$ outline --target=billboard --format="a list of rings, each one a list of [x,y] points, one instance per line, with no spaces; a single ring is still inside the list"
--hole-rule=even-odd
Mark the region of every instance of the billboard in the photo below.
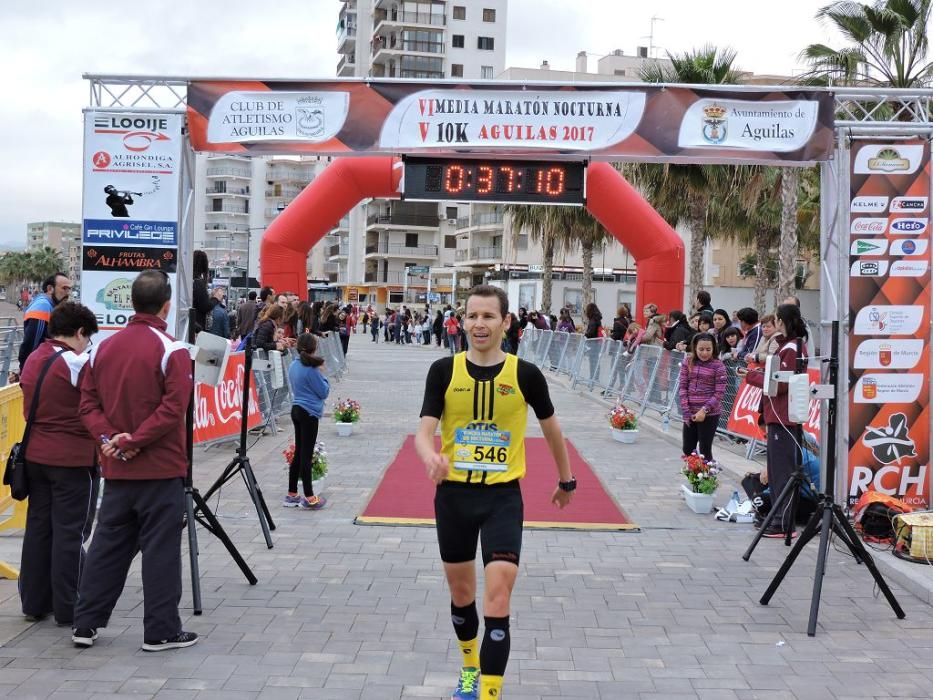
[[[930,372],[929,334],[931,281],[930,264],[930,146],[924,139],[889,141],[856,141],[852,147],[850,193],[849,317],[850,321],[848,396],[848,504],[852,504],[868,489],[898,497],[919,509],[930,506],[929,446],[930,442],[929,386]]]

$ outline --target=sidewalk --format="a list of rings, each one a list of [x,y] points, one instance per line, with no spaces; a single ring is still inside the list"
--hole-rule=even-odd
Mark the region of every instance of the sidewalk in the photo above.
[[[155,654],[142,653],[142,597],[137,560],[110,624],[91,650],[74,650],[68,632],[49,622],[27,625],[19,614],[15,582],[0,583],[0,693],[11,697],[99,698],[103,697],[388,699],[448,697],[459,661],[433,529],[360,526],[352,524],[405,436],[416,429],[426,369],[441,350],[374,344],[360,333],[350,341],[350,373],[332,388],[331,398],[351,397],[362,401],[363,421],[353,438],[337,438],[334,424],[325,418],[320,431],[333,459],[325,490],[330,505],[319,513],[279,508],[286,475],[282,454],[291,432],[261,438],[248,453],[275,519],[274,549],[267,549],[243,484],[232,480],[213,501],[222,522],[260,580],[249,587],[221,544],[199,528],[204,615],[191,616],[190,581],[185,566],[182,614],[186,628],[202,634],[202,641],[191,649]],[[566,434],[642,531],[621,533],[549,531],[526,532],[512,615],[512,652],[504,693],[507,700],[539,698],[766,699],[929,698],[933,681],[933,610],[897,584],[892,587],[909,617],[900,622],[874,590],[868,571],[834,548],[830,553],[816,638],[806,637],[816,547],[809,545],[768,607],[756,602],[788,550],[778,541],[763,541],[748,564],[740,558],[752,535],[752,526],[723,523],[689,512],[679,496],[679,450],[663,436],[647,429],[633,446],[612,442],[606,426],[604,406],[551,380],[552,396]],[[231,457],[230,448],[196,451],[196,484],[204,491]],[[0,533],[0,558],[18,562],[19,533]],[[717,501],[726,501],[737,480],[720,488]],[[528,434],[541,435],[532,417]]]

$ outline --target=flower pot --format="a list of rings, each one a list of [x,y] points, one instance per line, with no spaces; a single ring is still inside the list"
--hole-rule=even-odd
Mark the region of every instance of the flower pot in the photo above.
[[[693,492],[688,486],[682,484],[681,487],[686,503],[690,509],[699,514],[708,514],[712,512],[713,508],[713,494],[705,494]]]
[[[318,479],[312,480],[312,488],[315,495],[320,495],[324,488],[326,480],[326,475]]]
[[[636,441],[638,434],[638,429],[623,429],[611,428],[612,437],[615,440],[622,443],[631,444]]]
[[[352,435],[354,426],[354,423],[336,422],[338,436],[346,437]]]

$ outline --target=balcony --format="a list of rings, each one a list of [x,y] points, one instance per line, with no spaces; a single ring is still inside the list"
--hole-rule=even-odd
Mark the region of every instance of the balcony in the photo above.
[[[371,43],[372,63],[384,63],[387,59],[401,55],[420,54],[430,57],[441,56],[446,53],[446,45],[439,41],[398,40],[394,35],[387,38],[376,36]]]
[[[377,284],[382,284],[405,285],[405,272],[401,271],[390,270],[381,272],[368,271],[364,273],[364,283]],[[416,276],[409,276],[408,283],[408,287],[426,287],[426,281]]]
[[[297,196],[301,192],[303,188],[289,187],[273,187],[271,188],[266,188],[265,193],[265,197],[270,198],[287,198],[292,199]]]
[[[250,192],[248,187],[219,187],[215,184],[213,187],[209,186],[205,191],[206,194],[212,196],[219,195],[242,196],[249,196]]]
[[[337,262],[325,262],[323,267],[323,271],[328,274],[333,273],[339,273],[340,269],[340,264]]]
[[[220,208],[212,204],[207,204],[205,208],[206,213],[211,214],[223,214],[244,215],[248,215],[248,208],[246,202],[240,203],[233,201],[224,201]]]
[[[349,231],[349,217],[343,217],[338,221],[333,230]]]
[[[346,77],[353,76],[356,63],[354,54],[343,55],[338,62],[336,72],[338,77]]]
[[[498,246],[481,246],[468,249],[457,250],[455,257],[456,262],[463,263],[477,261],[486,261],[490,260],[497,261],[501,261],[503,252],[502,247]]]
[[[215,231],[248,234],[249,232],[249,227],[245,225],[220,223],[214,223],[210,224],[205,224],[205,231]]]
[[[346,21],[341,17],[337,30],[337,50],[340,52],[345,49],[351,49],[355,44],[357,33],[357,27],[355,23]]]
[[[373,228],[395,226],[407,227],[414,226],[437,228],[439,223],[438,215],[420,214],[405,212],[388,214],[380,213],[369,215],[367,218],[367,228]]]
[[[381,30],[385,29],[384,25],[412,26],[420,28],[429,27],[441,27],[446,26],[446,15],[436,14],[428,12],[403,12],[396,11],[388,12],[382,9],[376,9],[373,14],[374,34],[379,34]]]
[[[329,258],[340,257],[347,257],[348,253],[348,244],[344,243],[338,243],[328,247],[327,254]]]
[[[207,168],[206,177],[233,177],[247,179],[251,179],[251,173],[250,169],[246,168],[220,167]]]
[[[438,256],[438,247],[434,245],[406,246],[398,244],[393,244],[379,243],[381,244],[368,245],[365,250],[365,255],[374,255],[404,257],[428,257],[432,258]]]
[[[487,212],[474,215],[471,217],[461,217],[457,219],[456,229],[462,229],[488,227],[497,227],[503,223],[505,215],[501,212]]]
[[[287,182],[300,182],[303,186],[309,183],[314,177],[314,169],[305,167],[291,167],[285,166],[280,163],[268,167],[266,178],[268,180]]]

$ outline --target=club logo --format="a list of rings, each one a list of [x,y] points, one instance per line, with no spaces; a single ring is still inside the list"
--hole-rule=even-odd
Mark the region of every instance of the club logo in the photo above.
[[[497,387],[497,393],[502,396],[510,395],[514,395],[516,393],[514,387],[508,384],[500,383]]]
[[[98,151],[93,154],[92,159],[92,164],[95,169],[104,169],[108,167],[112,160],[110,154],[105,151]]]
[[[891,212],[919,212],[924,211],[927,207],[928,197],[905,197],[895,197],[891,204]]]
[[[857,239],[852,243],[851,250],[851,254],[858,255],[879,256],[884,254],[887,250],[888,242],[884,240],[877,241],[868,239]]]
[[[856,260],[851,267],[850,276],[855,277],[877,277],[885,275],[888,270],[888,262],[883,260]]]
[[[890,197],[884,196],[857,196],[851,202],[850,211],[861,213],[880,213],[886,211]]]
[[[887,147],[878,151],[875,157],[870,157],[867,162],[868,169],[872,171],[880,171],[889,173],[893,172],[906,171],[910,170],[910,162],[908,158],[904,158],[898,150],[892,147]]]
[[[704,138],[708,143],[716,145],[723,143],[727,135],[727,118],[726,120],[727,109],[714,103],[703,108],[703,124],[702,131]]]
[[[915,444],[909,434],[906,415],[902,413],[896,413],[889,416],[888,426],[880,427],[868,426],[862,439],[864,445],[870,448],[876,460],[885,465],[898,463],[905,458],[917,458]]]
[[[101,304],[108,310],[128,310],[132,309],[131,290],[133,280],[125,278],[112,279],[106,286],[99,290],[95,298],[96,303]]]
[[[909,256],[926,254],[928,243],[925,239],[899,239],[891,242],[890,253],[893,255],[902,255]]]
[[[319,107],[296,107],[296,128],[298,135],[314,138],[319,138],[325,133],[325,116],[323,108]]]
[[[919,234],[925,232],[928,226],[928,221],[923,218],[901,218],[892,220],[890,226],[891,233],[900,234],[898,233],[915,234]]]
[[[887,220],[883,218],[876,218],[863,217],[855,219],[852,223],[850,231],[854,234],[882,234],[886,231],[887,225]]]

